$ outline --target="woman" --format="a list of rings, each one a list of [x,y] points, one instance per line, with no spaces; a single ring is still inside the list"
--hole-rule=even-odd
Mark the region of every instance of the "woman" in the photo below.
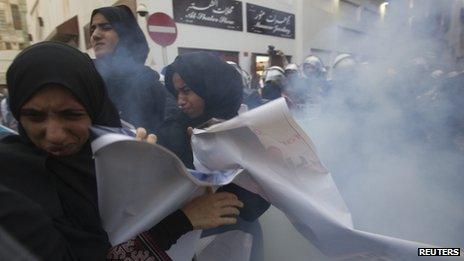
[[[95,65],[102,76],[108,89],[109,96],[120,112],[121,118],[137,127],[143,126],[152,133],[156,133],[157,128],[163,121],[166,113],[176,109],[175,102],[172,96],[167,93],[165,89],[159,81],[159,74],[144,64],[150,51],[144,35],[130,9],[124,5],[112,7],[106,7],[95,9],[92,13],[90,27],[90,42],[96,55]]]
[[[166,68],[165,83],[167,90],[176,97],[178,105],[181,110],[175,116],[168,118],[163,124],[159,131],[160,143],[175,153],[183,162],[189,168],[194,168],[193,163],[193,158],[190,143],[190,138],[187,132],[187,127],[196,127],[213,118],[226,119],[230,119],[236,116],[241,104],[243,86],[241,76],[233,67],[214,56],[203,52],[196,52],[178,56],[173,63]]]
[[[182,111],[178,115],[167,120],[162,125],[158,134],[160,144],[174,152],[188,168],[193,168],[193,157],[190,142],[189,128],[198,127],[213,118],[228,120],[238,115],[238,111],[241,105],[243,85],[241,75],[230,65],[213,55],[203,52],[198,52],[180,55],[166,68],[165,83],[167,88],[177,99],[178,104]],[[268,209],[270,204],[258,195],[250,192],[234,184],[230,184],[220,188],[219,191],[227,191],[237,196],[240,201],[244,202],[244,206],[241,210],[239,217],[248,222],[238,221],[239,227],[223,227],[214,232],[236,229],[243,229],[243,226],[257,228],[249,223],[254,221]]]
[[[233,216],[237,214],[241,203],[231,194],[212,194],[198,197],[184,207],[167,217],[151,229],[124,244],[111,248],[106,234],[101,225],[99,216],[94,164],[89,143],[89,127],[93,124],[115,127],[121,127],[118,114],[108,97],[102,80],[89,57],[77,50],[64,44],[49,42],[44,42],[26,48],[14,60],[7,73],[7,82],[10,94],[10,108],[18,123],[19,135],[10,135],[0,141],[0,163],[2,170],[0,177],[0,185],[23,195],[32,207],[31,212],[22,214],[15,206],[0,206],[8,213],[19,213],[22,218],[14,221],[0,217],[1,226],[23,244],[35,255],[44,260],[91,260],[118,259],[148,255],[157,260],[169,260],[168,256],[159,248],[167,249],[183,234],[193,229],[213,227],[236,222]]]

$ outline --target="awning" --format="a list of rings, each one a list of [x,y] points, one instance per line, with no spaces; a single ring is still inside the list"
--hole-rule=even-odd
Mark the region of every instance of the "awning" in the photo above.
[[[57,26],[48,36],[45,40],[49,40],[62,42],[72,44],[78,44],[79,40],[79,28],[77,15]]]

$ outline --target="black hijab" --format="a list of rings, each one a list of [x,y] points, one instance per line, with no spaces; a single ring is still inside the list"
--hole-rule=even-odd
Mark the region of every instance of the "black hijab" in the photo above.
[[[149,48],[145,36],[139,26],[130,8],[124,5],[118,5],[120,6],[98,8],[94,10],[91,15],[91,23],[94,16],[98,13],[102,14],[114,28],[118,35],[119,39],[114,52],[109,59],[111,60],[112,66],[124,65],[126,71],[131,68],[126,63],[142,64],[143,65],[148,56]],[[97,59],[98,61],[102,59]]]
[[[11,135],[0,141],[0,164],[2,168],[0,183],[12,190],[19,192],[43,208],[58,233],[58,237],[63,239],[47,243],[47,249],[54,249],[48,244],[55,244],[56,251],[46,252],[40,244],[44,242],[21,240],[21,235],[33,234],[43,223],[37,224],[35,215],[29,213],[31,223],[17,224],[21,228],[16,235],[32,252],[45,260],[57,260],[65,257],[54,256],[53,252],[65,253],[69,258],[81,260],[101,260],[105,258],[109,245],[106,233],[102,229],[98,212],[94,165],[89,142],[76,154],[63,157],[51,156],[31,143],[21,125],[19,123],[20,135]],[[58,84],[68,89],[85,108],[94,124],[116,127],[120,127],[120,121],[116,110],[107,96],[103,81],[97,72],[89,56],[65,44],[53,42],[43,42],[31,46],[22,51],[14,60],[7,72],[7,83],[10,96],[10,108],[15,118],[19,121],[20,109],[35,93],[49,83]],[[42,237],[56,239],[57,235],[49,234]],[[16,208],[13,204],[2,208]],[[62,251],[64,241],[66,250]]]
[[[166,87],[174,96],[178,95],[173,85],[173,74],[177,72],[187,85],[191,89],[204,100],[205,105],[204,114],[195,119],[186,119],[189,117],[182,113],[184,116],[176,119],[174,124],[166,120],[165,129],[161,130],[159,137],[159,143],[174,152],[183,162],[189,168],[194,169],[193,160],[193,156],[190,143],[190,138],[186,133],[186,126],[198,127],[198,125],[212,118],[216,118],[228,120],[236,116],[241,105],[243,94],[243,84],[242,77],[238,71],[231,65],[223,61],[219,57],[203,52],[196,52],[179,55],[172,64],[167,67],[165,78]],[[253,221],[268,209],[270,205],[258,195],[250,192],[234,184],[229,184],[219,189],[219,191],[226,191],[235,194],[241,201],[245,203],[245,208],[241,209],[240,217],[248,221]]]
[[[164,122],[158,132],[159,143],[175,153],[183,162],[188,168],[194,168],[193,163],[193,157],[191,149],[189,137],[186,132],[187,127],[197,127],[212,118],[226,119],[230,119],[236,116],[241,104],[242,98],[243,82],[240,74],[234,67],[221,60],[216,56],[203,52],[197,52],[180,55],[166,68],[165,81],[166,87],[176,98],[178,94],[175,89],[172,82],[173,74],[177,72],[188,86],[199,96],[204,100],[205,106],[204,111],[202,115],[194,119],[189,118],[186,114],[180,111],[175,115]]]
[[[203,114],[200,118],[207,120],[211,118],[228,119],[232,118],[236,116],[242,101],[243,84],[241,76],[233,67],[214,55],[204,52],[194,52],[180,55],[166,68],[165,82],[167,89],[176,97],[178,95],[173,85],[172,79],[173,74],[177,72],[188,86],[199,96],[205,101],[205,110]]]
[[[117,111],[107,96],[103,81],[93,64],[89,56],[65,44],[56,42],[43,42],[31,46],[23,50],[14,60],[7,72],[7,82],[9,94],[9,104],[12,114],[19,123],[19,113],[23,104],[45,85],[52,83],[60,85],[71,91],[87,111],[94,124],[118,127],[120,123]]]

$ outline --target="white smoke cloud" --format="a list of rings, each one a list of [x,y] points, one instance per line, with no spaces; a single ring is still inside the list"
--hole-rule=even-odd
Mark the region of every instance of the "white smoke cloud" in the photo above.
[[[391,1],[384,24],[374,28],[363,38],[350,43],[350,39],[337,39],[348,44],[359,45],[368,64],[358,65],[355,72],[332,89],[330,97],[323,99],[322,111],[317,118],[300,118],[301,122],[315,143],[323,162],[332,173],[341,193],[352,213],[356,229],[447,247],[464,247],[464,154],[459,148],[460,132],[464,133],[460,124],[449,124],[459,118],[455,105],[445,93],[454,88],[449,86],[448,79],[435,80],[430,75],[434,70],[441,69],[446,73],[454,68],[447,45],[440,36],[439,15],[452,9],[451,1],[417,1],[415,8],[409,9],[409,1]],[[315,114],[309,110],[308,115]]]

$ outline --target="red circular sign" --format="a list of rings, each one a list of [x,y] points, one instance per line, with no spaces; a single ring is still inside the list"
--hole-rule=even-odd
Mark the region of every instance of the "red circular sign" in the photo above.
[[[175,23],[173,19],[168,15],[164,13],[158,12],[149,16],[147,20],[147,28],[150,36],[154,42],[162,46],[168,46],[172,44],[176,40],[177,36],[177,28]]]

